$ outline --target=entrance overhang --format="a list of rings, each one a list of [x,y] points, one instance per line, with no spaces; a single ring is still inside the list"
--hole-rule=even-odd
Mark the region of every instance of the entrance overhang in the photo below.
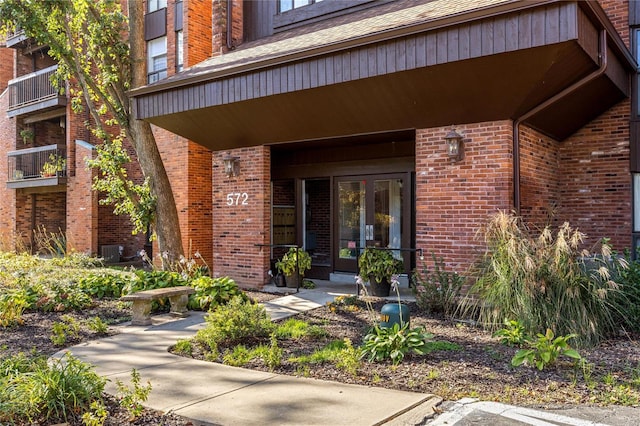
[[[529,118],[525,123],[557,140],[562,140],[630,94],[630,72],[635,72],[635,63],[597,2],[497,1],[495,7],[443,15],[404,27],[400,30],[363,35],[355,43],[354,38],[305,50],[303,55],[284,46],[304,44],[305,37],[319,37],[320,32],[287,36],[282,33],[213,59],[162,82],[133,91],[136,116],[200,144],[212,150],[333,138],[341,136],[517,118],[598,68],[599,31],[606,30],[609,49],[607,69],[601,76]],[[445,1],[433,1],[422,6],[444,6]],[[391,7],[400,1],[386,7],[390,15],[401,13]]]

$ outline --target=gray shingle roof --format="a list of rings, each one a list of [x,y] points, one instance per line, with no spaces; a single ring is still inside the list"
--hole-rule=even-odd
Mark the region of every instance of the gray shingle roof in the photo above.
[[[278,58],[285,58],[290,55],[319,48],[333,45],[393,30],[430,22],[508,3],[514,3],[514,0],[398,0],[345,15],[279,33],[253,42],[242,44],[235,51],[206,60],[165,81],[184,79],[219,71],[231,70],[235,67]]]

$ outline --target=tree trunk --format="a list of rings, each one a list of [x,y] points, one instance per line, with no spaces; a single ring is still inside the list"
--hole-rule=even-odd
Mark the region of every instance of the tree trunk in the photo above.
[[[167,262],[174,263],[184,253],[182,243],[177,209],[170,182],[162,161],[150,124],[144,121],[133,119],[133,101],[129,97],[129,109],[131,120],[129,124],[129,131],[143,174],[150,179],[151,191],[157,200],[155,229],[160,251],[163,255],[163,266],[167,267]],[[144,42],[143,1],[131,0],[128,2],[129,22],[129,36],[131,60],[132,88],[138,87],[146,84],[146,71],[144,49]]]

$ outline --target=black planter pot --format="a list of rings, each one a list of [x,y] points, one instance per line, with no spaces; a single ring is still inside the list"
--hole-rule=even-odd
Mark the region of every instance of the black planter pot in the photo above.
[[[380,282],[379,282],[372,276],[369,277],[370,281],[371,289],[372,296],[381,297],[388,297],[390,293],[390,284],[389,280],[385,278]]]
[[[276,275],[274,280],[275,282],[276,287],[284,287],[286,286],[285,279],[284,275],[279,273],[279,274]]]
[[[286,282],[286,287],[291,288],[298,288],[298,274],[297,274],[293,273],[295,274],[288,276],[290,275],[285,276]]]

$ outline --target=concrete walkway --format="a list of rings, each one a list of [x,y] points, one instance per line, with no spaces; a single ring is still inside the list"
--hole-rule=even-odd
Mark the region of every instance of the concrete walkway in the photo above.
[[[107,393],[116,394],[116,379],[129,385],[131,369],[139,370],[143,384],[149,379],[153,388],[145,405],[164,412],[170,411],[193,420],[196,425],[372,425],[387,424],[391,425],[416,424],[424,421],[425,417],[433,414],[433,407],[442,400],[433,395],[338,383],[276,374],[233,367],[175,356],[167,352],[167,348],[178,340],[192,337],[204,324],[204,313],[194,312],[185,319],[170,319],[167,315],[154,316],[152,326],[123,326],[119,335],[78,345],[68,350],[76,357],[95,366],[98,374],[105,376],[110,380],[105,389]],[[316,290],[304,290],[263,304],[273,319],[282,318],[323,305],[337,295],[323,287]],[[330,290],[345,291],[337,286]],[[355,284],[348,287],[353,292]]]

